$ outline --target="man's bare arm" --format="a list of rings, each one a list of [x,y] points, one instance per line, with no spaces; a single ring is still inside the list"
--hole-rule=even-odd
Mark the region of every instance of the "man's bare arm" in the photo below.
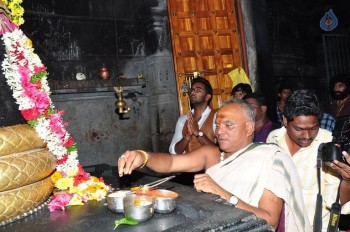
[[[255,207],[248,204],[239,199],[238,203],[235,207],[254,213],[258,217],[264,219],[267,223],[271,225],[275,228],[277,228],[279,221],[283,203],[283,199],[279,198],[269,190],[264,189],[262,196],[260,199],[258,207]],[[194,183],[196,190],[211,193],[219,196],[223,199],[228,201],[232,194],[221,187],[213,180],[211,178],[208,174],[199,174],[195,176]]]
[[[185,125],[187,124],[187,132],[188,132],[181,140],[176,143],[174,149],[176,153],[176,154],[180,154],[184,153],[185,150],[189,142],[191,141],[193,133],[191,129],[191,124],[192,114],[190,111],[187,115],[187,123],[185,123]]]
[[[157,153],[147,152],[148,158],[147,167],[155,171],[160,173],[183,172],[194,172],[202,170],[208,168],[208,164],[212,165],[214,162],[219,160],[219,149],[215,146],[206,146],[198,149],[192,152],[185,154],[177,155],[173,155],[162,153]],[[127,151],[119,158],[118,163],[118,171],[120,176],[123,176],[125,174],[131,174],[132,171],[142,166],[145,160],[145,156],[142,152],[135,150],[137,151]]]
[[[190,141],[191,139],[191,135],[186,135],[186,136],[182,138],[179,142],[177,142],[175,146],[175,150],[176,154],[181,154],[185,151],[186,147]]]
[[[260,199],[258,207],[255,207],[250,205],[239,199],[238,203],[236,206],[237,208],[245,210],[250,212],[254,214],[258,217],[264,219],[267,223],[271,225],[276,229],[279,223],[282,208],[283,204],[283,200],[270,191],[266,189],[265,188],[263,194]],[[230,196],[233,195],[226,191],[225,198],[228,202]]]
[[[193,115],[189,115],[188,120],[188,128],[191,133],[197,138],[198,142],[202,145],[214,145],[216,144],[212,141],[203,133],[203,136],[199,136],[200,129],[199,129],[198,125],[198,121],[196,121],[193,119]]]
[[[236,207],[253,213],[258,217],[264,219],[267,223],[271,225],[275,228],[277,228],[278,224],[279,224],[280,216],[283,204],[283,200],[270,191],[266,189],[265,188],[261,198],[259,202],[258,208],[252,206],[242,201],[239,201]]]
[[[202,135],[204,136],[197,137],[198,141],[202,144],[200,145],[217,145],[212,141],[204,134]]]

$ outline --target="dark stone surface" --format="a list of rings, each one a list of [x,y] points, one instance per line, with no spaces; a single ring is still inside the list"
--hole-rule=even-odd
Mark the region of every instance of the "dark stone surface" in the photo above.
[[[1,102],[0,111],[0,126],[2,127],[6,126],[10,126],[18,124],[25,124],[27,123],[22,116],[19,110],[18,111],[18,106],[15,102],[14,98],[12,96],[12,92],[9,86],[7,85],[6,80],[1,74],[0,77],[0,104]]]
[[[61,80],[74,80],[77,72],[85,73],[87,79],[98,79],[98,71],[104,64],[110,71],[112,76],[116,77],[121,73],[129,77],[136,77],[133,72],[129,70],[128,64],[135,66],[139,65],[135,58],[145,61],[146,57],[165,49],[171,50],[170,35],[165,1],[151,0],[146,1],[132,0],[128,1],[116,0],[78,0],[74,1],[68,0],[59,1],[55,0],[28,0],[23,3],[25,11],[24,17],[25,23],[20,27],[32,41],[36,52],[48,68],[50,79]]]
[[[251,214],[245,211],[237,209],[229,205],[213,200],[217,198],[210,194],[196,192],[195,189],[171,182],[161,184],[159,188],[165,188],[179,193],[176,210],[169,214],[161,214],[155,213],[153,217],[148,221],[139,224],[135,226],[121,225],[114,231],[140,231],[145,232],[168,231],[249,231],[273,231],[271,227],[262,220]],[[107,231],[113,231],[114,225],[114,221],[123,218],[123,214],[117,214],[108,210],[104,200],[99,202],[91,201],[82,206],[73,206],[69,207],[64,211],[57,211],[50,213],[46,208],[34,214],[5,226],[0,227],[0,231],[24,232],[33,231],[39,232],[44,231],[75,231],[73,232],[84,231],[98,232]],[[126,186],[144,184],[159,178],[136,172],[131,176],[120,178],[116,177],[116,168],[105,165],[95,165],[97,166],[86,167],[86,169],[97,175],[104,175],[106,182],[111,183],[113,187],[119,187],[126,188]]]
[[[0,72],[0,127],[16,125],[17,124],[25,124],[26,122],[18,109],[18,105],[15,102],[15,100],[12,95],[13,93],[9,86],[7,84],[6,79],[3,73],[4,72]],[[0,62],[2,62],[4,58],[5,50],[4,46],[0,46]]]

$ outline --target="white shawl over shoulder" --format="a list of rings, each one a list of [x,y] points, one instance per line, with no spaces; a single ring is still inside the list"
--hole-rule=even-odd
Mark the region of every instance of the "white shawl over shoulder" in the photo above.
[[[295,166],[290,157],[282,150],[277,146],[273,144],[252,144],[238,151],[226,159],[208,169],[206,173],[223,188],[235,195],[241,200],[257,208],[264,189],[271,191],[278,197],[283,199],[285,203],[285,227],[286,231],[312,231],[305,208],[302,195],[300,180]]]

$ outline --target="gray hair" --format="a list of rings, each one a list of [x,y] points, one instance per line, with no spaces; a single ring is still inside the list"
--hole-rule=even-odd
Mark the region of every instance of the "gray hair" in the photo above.
[[[252,106],[245,101],[241,99],[230,99],[226,101],[225,101],[220,108],[220,109],[223,108],[223,107],[233,103],[239,104],[242,111],[247,118],[251,121],[255,122],[255,117],[254,112]]]

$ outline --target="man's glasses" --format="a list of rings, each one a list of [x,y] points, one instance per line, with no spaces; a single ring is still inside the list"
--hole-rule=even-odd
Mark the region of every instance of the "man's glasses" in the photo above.
[[[205,90],[199,87],[195,87],[197,88],[193,88],[189,89],[189,93],[195,92],[193,93],[205,92]]]

